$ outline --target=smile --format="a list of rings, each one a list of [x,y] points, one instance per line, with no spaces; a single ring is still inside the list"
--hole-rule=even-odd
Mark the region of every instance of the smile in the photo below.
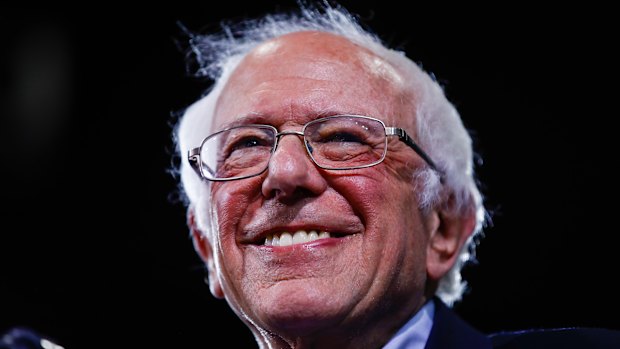
[[[312,230],[308,232],[304,230],[298,230],[293,234],[288,232],[284,232],[272,234],[268,234],[264,242],[264,246],[287,246],[306,243],[321,239],[331,238],[331,233],[324,231],[317,232],[316,230]]]

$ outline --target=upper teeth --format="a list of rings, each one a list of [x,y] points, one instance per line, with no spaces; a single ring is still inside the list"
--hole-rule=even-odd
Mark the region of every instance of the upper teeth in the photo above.
[[[300,244],[312,241],[319,239],[330,238],[330,233],[324,231],[318,232],[316,230],[312,230],[308,232],[304,230],[298,230],[292,236],[290,233],[286,232],[270,234],[266,237],[265,244],[267,246],[288,246],[294,244]]]

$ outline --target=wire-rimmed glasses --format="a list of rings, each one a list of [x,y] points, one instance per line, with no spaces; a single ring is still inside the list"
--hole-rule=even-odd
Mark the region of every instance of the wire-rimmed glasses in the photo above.
[[[279,138],[286,135],[294,135],[302,137],[305,148],[312,161],[320,168],[328,170],[350,170],[375,166],[383,161],[387,153],[387,136],[396,136],[411,148],[435,170],[439,172],[433,161],[411,138],[402,128],[388,127],[379,119],[358,115],[334,115],[313,120],[304,125],[301,131],[278,131],[274,126],[255,124],[231,127],[214,133],[204,139],[199,147],[188,150],[188,160],[192,167],[201,177],[211,181],[225,181],[242,179],[259,175],[267,169],[272,155],[277,148]]]

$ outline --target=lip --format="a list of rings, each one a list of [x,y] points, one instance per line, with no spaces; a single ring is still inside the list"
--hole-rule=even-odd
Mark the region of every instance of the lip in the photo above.
[[[303,230],[307,232],[314,230],[318,233],[322,231],[329,232],[334,240],[350,235],[364,233],[364,225],[359,216],[355,214],[348,205],[331,202],[326,204],[324,200],[320,202],[314,199],[307,199],[299,201],[292,205],[283,205],[271,201],[267,202],[247,216],[247,220],[243,220],[238,227],[236,238],[238,245],[258,245],[263,246],[266,238],[269,234],[279,234],[285,232],[292,234],[299,230]]]
[[[316,277],[320,275],[330,275],[336,270],[346,265],[350,249],[358,249],[361,242],[360,233],[339,238],[327,238],[305,243],[285,246],[247,245],[240,246],[247,261],[258,272],[261,278],[274,281],[281,281]]]
[[[325,238],[298,244],[294,244],[286,246],[270,246],[259,244],[258,243],[255,247],[262,250],[267,250],[272,252],[276,254],[280,253],[284,253],[308,251],[318,248],[325,247],[335,246],[344,241],[343,237],[351,237],[356,234],[351,234],[349,235],[344,235],[336,237]]]
[[[265,240],[268,235],[279,234],[286,232],[293,234],[297,231],[302,230],[308,232],[313,230],[317,232],[325,231],[330,233],[331,237],[329,238],[316,240],[300,244],[291,245],[289,246],[306,245],[312,245],[315,243],[319,243],[324,240],[335,240],[347,236],[357,234],[361,232],[357,227],[351,226],[332,226],[317,224],[316,223],[311,225],[298,225],[276,226],[257,232],[249,230],[244,231],[240,240],[238,241],[242,244],[255,245],[264,245]],[[264,246],[268,248],[272,246]]]

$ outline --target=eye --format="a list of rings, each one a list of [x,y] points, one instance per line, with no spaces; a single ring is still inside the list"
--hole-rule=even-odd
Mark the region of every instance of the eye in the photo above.
[[[263,146],[267,145],[264,139],[261,139],[257,137],[253,136],[248,136],[237,140],[229,146],[229,151],[232,152],[236,150],[238,150],[259,146]]]
[[[241,157],[256,156],[262,156],[263,153],[269,153],[273,145],[273,141],[267,138],[256,135],[246,135],[241,137],[234,137],[227,142],[222,152],[223,158],[229,161],[232,159],[237,159]]]
[[[242,161],[247,161],[248,158],[262,157],[265,153],[269,153],[274,144],[274,135],[272,130],[254,127],[239,127],[225,132],[220,135],[221,138],[220,143],[219,159],[226,161],[237,161],[242,157],[246,158]]]
[[[364,138],[361,137],[353,133],[345,131],[340,131],[328,134],[322,137],[321,141],[326,143],[329,142],[352,143],[364,143]]]

